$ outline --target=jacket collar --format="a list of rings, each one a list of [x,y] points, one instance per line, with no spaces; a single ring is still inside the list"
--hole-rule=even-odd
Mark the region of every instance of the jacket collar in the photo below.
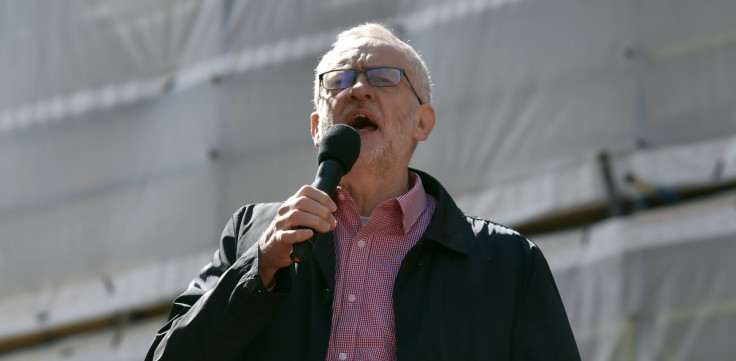
[[[437,180],[425,172],[410,168],[409,170],[419,175],[425,188],[425,192],[431,195],[437,199],[437,205],[429,225],[421,239],[429,240],[435,242],[449,249],[460,253],[467,254],[470,248],[470,242],[474,238],[474,234],[464,214],[459,208],[449,194]]]
[[[424,172],[410,168],[409,170],[419,175],[426,193],[432,196],[438,201],[429,225],[422,236],[420,242],[424,240],[434,242],[448,249],[465,255],[469,252],[471,240],[475,238],[473,231],[465,216],[448,193],[436,179]],[[314,245],[313,256],[325,275],[335,275],[335,250],[333,232],[328,233],[319,235]],[[335,281],[334,277],[325,277],[330,288],[335,288]]]
[[[335,289],[335,281],[336,259],[334,235],[333,230],[329,232],[324,234],[319,234],[315,242],[312,255],[322,271],[324,275],[331,275],[331,277],[325,277],[330,289]],[[299,264],[295,264],[298,269]]]
[[[419,175],[426,193],[434,197],[438,202],[428,226],[420,240],[434,242],[450,250],[466,255],[470,249],[470,241],[475,239],[475,235],[465,216],[450,195],[438,181],[428,174],[410,167],[409,170]],[[312,254],[316,262],[322,270],[323,274],[334,276],[325,278],[331,290],[335,288],[335,245],[333,233],[331,230],[329,233],[321,234],[317,237]]]

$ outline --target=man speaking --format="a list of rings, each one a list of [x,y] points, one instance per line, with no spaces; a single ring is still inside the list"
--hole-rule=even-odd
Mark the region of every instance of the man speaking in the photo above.
[[[580,360],[565,310],[545,258],[534,244],[515,231],[489,221],[464,215],[443,187],[430,175],[407,167],[418,143],[428,138],[435,124],[435,112],[431,102],[428,69],[416,51],[379,24],[366,24],[342,32],[316,68],[311,133],[317,149],[337,138],[330,135],[345,124],[358,132],[359,154],[353,165],[346,165],[336,189],[317,185],[305,185],[283,203],[245,205],[235,213],[222,234],[220,246],[213,259],[174,302],[166,325],[158,332],[145,360]]]

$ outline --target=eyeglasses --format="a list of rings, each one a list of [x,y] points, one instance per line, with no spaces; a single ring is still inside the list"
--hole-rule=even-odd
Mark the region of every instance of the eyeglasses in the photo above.
[[[325,89],[332,90],[344,89],[353,86],[359,74],[364,73],[369,84],[373,86],[380,87],[397,86],[400,82],[402,76],[405,77],[420,105],[423,104],[406,74],[404,69],[392,67],[380,67],[369,69],[361,70],[341,69],[325,72],[319,75],[319,79],[321,84]]]

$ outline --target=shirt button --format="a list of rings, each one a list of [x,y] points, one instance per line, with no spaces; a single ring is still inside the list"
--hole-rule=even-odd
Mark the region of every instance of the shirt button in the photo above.
[[[340,353],[339,355],[339,359],[342,360],[346,360],[347,358],[347,354],[345,353]]]
[[[349,302],[355,302],[356,300],[356,296],[354,294],[350,294],[348,297]]]
[[[344,201],[345,197],[345,195],[341,193],[339,193],[338,196],[339,200]]]
[[[357,243],[358,247],[361,248],[365,247],[366,243],[364,240],[359,240]]]

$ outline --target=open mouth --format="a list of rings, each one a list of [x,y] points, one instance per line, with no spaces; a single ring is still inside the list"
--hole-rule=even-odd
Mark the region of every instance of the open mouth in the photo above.
[[[350,120],[348,124],[349,125],[359,131],[364,131],[376,130],[377,127],[367,116],[360,114],[353,116]]]

